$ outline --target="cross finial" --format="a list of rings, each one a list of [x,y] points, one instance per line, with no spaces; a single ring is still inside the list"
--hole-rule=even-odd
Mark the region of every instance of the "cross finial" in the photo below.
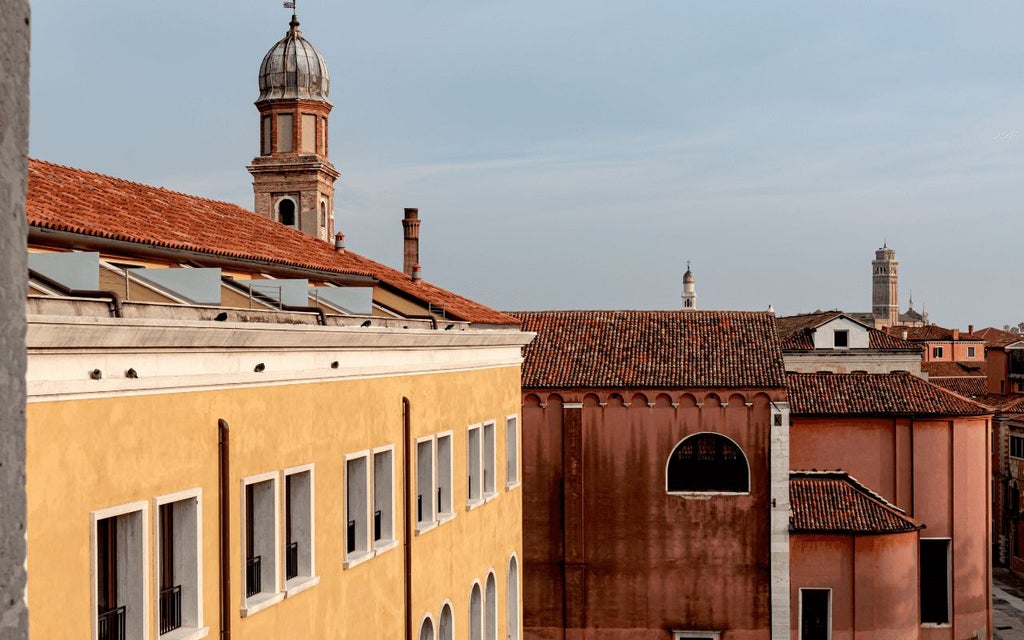
[[[687,260],[686,263],[687,268],[688,272],[690,270],[690,266],[691,264],[690,260]]]
[[[294,30],[300,25],[297,19],[296,6],[296,0],[291,0],[283,2],[283,7],[287,9],[292,9],[292,17],[290,23],[290,27]]]

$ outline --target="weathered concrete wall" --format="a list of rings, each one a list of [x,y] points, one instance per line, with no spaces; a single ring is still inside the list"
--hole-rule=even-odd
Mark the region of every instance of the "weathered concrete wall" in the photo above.
[[[0,567],[0,638],[14,640],[28,637],[28,619],[25,598],[25,491],[24,472],[25,450],[25,329],[24,302],[26,294],[26,225],[24,211],[27,172],[29,64],[29,6],[27,0],[4,0],[0,7],[0,280],[0,420]]]

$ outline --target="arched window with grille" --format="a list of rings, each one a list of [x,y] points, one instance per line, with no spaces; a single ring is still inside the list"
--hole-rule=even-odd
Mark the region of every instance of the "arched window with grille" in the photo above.
[[[735,442],[727,437],[716,433],[705,432],[692,435],[682,440],[671,453],[668,461],[666,475],[666,484],[668,493],[748,493],[750,489],[750,475],[748,462],[743,452]]]

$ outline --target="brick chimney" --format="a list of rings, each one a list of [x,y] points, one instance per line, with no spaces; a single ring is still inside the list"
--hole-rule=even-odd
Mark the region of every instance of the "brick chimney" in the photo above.
[[[956,341],[960,339],[960,334],[959,329],[953,329],[952,332],[952,340]]]
[[[412,278],[418,276],[419,268],[419,230],[420,222],[418,218],[418,208],[404,208],[404,218],[402,222],[404,231],[404,252],[403,269],[404,273]]]

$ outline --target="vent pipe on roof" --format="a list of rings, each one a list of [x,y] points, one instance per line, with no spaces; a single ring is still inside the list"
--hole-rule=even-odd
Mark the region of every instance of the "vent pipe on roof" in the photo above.
[[[419,230],[420,222],[418,218],[418,208],[404,208],[404,218],[402,222],[404,231],[404,249],[403,272],[414,280],[419,280],[419,243]]]
[[[345,249],[345,242],[343,233],[339,231],[335,234],[335,238],[334,247],[335,251],[339,253],[344,253]]]
[[[413,282],[418,282],[422,279],[421,267],[419,263],[415,263],[412,268],[411,278]]]

